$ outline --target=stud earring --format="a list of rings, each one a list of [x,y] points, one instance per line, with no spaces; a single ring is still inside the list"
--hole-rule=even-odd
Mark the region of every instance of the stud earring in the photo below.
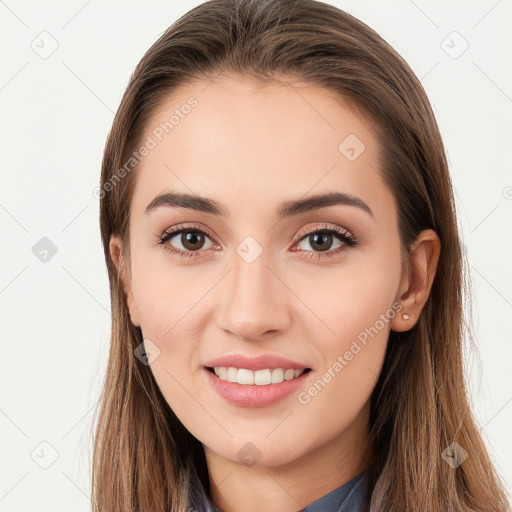
[[[410,315],[409,315],[405,313],[403,315],[402,313],[402,317],[404,320],[408,320],[410,319]]]

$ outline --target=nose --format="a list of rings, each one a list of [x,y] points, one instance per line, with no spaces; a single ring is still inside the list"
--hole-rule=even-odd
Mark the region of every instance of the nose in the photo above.
[[[250,264],[236,254],[234,258],[234,266],[226,277],[224,285],[220,291],[222,295],[221,306],[218,312],[217,321],[219,327],[243,340],[250,341],[261,340],[276,336],[288,329],[291,321],[289,298],[291,293],[283,279],[269,264],[264,252]]]

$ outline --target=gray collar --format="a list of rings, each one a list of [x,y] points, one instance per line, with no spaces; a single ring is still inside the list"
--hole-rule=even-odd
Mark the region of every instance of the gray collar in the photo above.
[[[362,512],[366,491],[366,483],[364,477],[365,473],[363,472],[348,482],[316,500],[298,512]]]

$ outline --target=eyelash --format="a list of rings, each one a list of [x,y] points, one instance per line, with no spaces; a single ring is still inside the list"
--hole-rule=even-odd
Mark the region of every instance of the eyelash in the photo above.
[[[297,241],[293,247],[297,246],[301,242],[307,237],[313,234],[332,234],[344,244],[336,249],[323,252],[307,251],[294,251],[297,252],[306,252],[306,257],[313,258],[329,258],[337,255],[348,247],[355,247],[359,243],[353,235],[348,231],[340,227],[336,226],[327,227],[327,223],[315,229],[306,229],[299,232]],[[162,245],[165,250],[181,258],[197,257],[203,250],[193,251],[184,251],[174,248],[167,242],[176,236],[185,232],[197,232],[212,238],[211,233],[203,229],[193,225],[185,225],[181,224],[163,232],[158,238],[157,245]]]

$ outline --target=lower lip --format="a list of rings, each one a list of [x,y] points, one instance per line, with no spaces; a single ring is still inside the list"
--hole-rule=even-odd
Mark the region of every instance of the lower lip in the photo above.
[[[290,380],[275,384],[263,385],[244,385],[223,380],[205,368],[202,369],[208,381],[221,396],[234,405],[252,407],[264,407],[275,403],[296,391],[303,385],[306,379],[312,372],[303,373],[299,376]]]

